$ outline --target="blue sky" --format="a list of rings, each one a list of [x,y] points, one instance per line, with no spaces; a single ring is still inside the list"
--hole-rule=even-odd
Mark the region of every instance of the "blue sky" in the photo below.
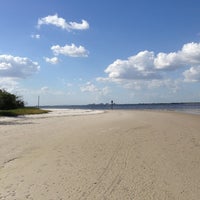
[[[36,105],[38,96],[40,96],[42,105],[83,104],[106,102],[113,100],[117,103],[146,103],[200,101],[200,2],[196,0],[150,0],[83,0],[1,0],[0,24],[1,28],[0,39],[0,87],[18,95],[22,96],[27,105]]]

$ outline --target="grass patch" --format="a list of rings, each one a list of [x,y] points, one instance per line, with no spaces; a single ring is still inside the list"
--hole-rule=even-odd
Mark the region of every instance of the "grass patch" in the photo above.
[[[0,116],[4,116],[15,117],[21,115],[39,114],[42,114],[50,112],[51,111],[43,110],[38,108],[32,107],[26,107],[24,108],[15,109],[9,110],[0,110]]]

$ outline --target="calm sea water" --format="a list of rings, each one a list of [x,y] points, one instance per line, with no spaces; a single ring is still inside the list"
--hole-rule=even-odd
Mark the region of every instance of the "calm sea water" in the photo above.
[[[200,102],[196,103],[170,103],[152,104],[115,104],[113,105],[113,109],[119,110],[117,109],[130,110],[166,110],[182,112],[196,114],[200,114]],[[111,105],[109,104],[90,104],[88,105],[69,105],[51,106],[43,106],[43,108],[48,108],[67,109],[83,109],[102,110],[106,110],[111,109]]]

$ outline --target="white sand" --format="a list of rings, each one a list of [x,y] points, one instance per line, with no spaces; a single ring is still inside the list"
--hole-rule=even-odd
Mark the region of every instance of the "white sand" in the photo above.
[[[45,114],[39,115],[31,115],[26,117],[32,117],[30,118],[34,117],[38,118],[45,117],[57,117],[68,116],[85,115],[95,114],[99,114],[105,112],[102,110],[98,110],[82,109],[46,109],[51,112]]]
[[[22,200],[26,199],[43,200],[64,200],[68,199],[79,200],[86,199],[93,200],[97,199],[128,200],[151,200],[171,200],[175,199],[186,200],[199,200],[200,194],[200,115],[179,114],[171,112],[137,111],[110,111],[104,113],[91,115],[52,117],[37,118],[29,117],[18,118],[14,120],[0,119],[0,200]]]

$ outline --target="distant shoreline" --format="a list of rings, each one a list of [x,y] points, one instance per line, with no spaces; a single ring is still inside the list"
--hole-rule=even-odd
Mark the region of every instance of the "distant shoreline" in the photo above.
[[[138,104],[114,104],[113,107],[114,110],[164,110],[175,111],[187,113],[200,114],[200,102],[189,102],[187,103],[161,103],[143,104],[144,103]],[[109,104],[89,104],[87,105],[65,105],[45,106],[41,106],[41,108],[46,109],[83,109],[100,110],[111,110],[111,105]]]

